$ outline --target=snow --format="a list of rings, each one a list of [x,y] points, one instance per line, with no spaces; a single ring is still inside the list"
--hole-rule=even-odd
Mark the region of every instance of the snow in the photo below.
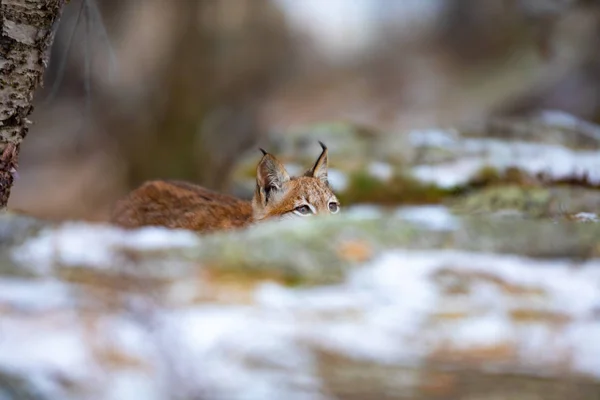
[[[419,147],[431,146],[434,147],[446,147],[455,145],[459,138],[459,132],[453,129],[446,130],[442,129],[429,129],[427,130],[413,130],[408,133],[409,141],[412,146]]]
[[[396,211],[395,215],[401,218],[432,230],[453,230],[459,228],[459,219],[451,213],[447,207],[439,205],[432,205],[430,206],[421,206],[401,207]]]
[[[345,216],[359,220],[380,218],[388,212],[393,218],[397,218],[423,227],[430,230],[453,230],[458,228],[460,224],[460,220],[457,216],[453,215],[448,207],[441,205],[402,206],[395,208],[391,211],[385,208],[375,204],[365,204],[367,203],[349,206],[343,210]]]
[[[323,348],[348,357],[402,365],[415,365],[437,346],[449,345],[458,350],[509,344],[516,346],[522,365],[548,369],[561,362],[560,355],[568,352],[572,358],[572,369],[600,378],[600,348],[592,341],[600,328],[600,322],[589,319],[600,300],[600,261],[592,261],[578,265],[566,260],[542,261],[519,257],[449,251],[389,251],[363,268],[355,271],[342,284],[306,289],[289,289],[274,283],[265,283],[256,291],[256,303],[252,306],[215,306],[169,314],[169,336],[183,338],[185,351],[195,355],[197,371],[212,371],[199,382],[208,390],[235,397],[232,390],[239,390],[253,380],[276,385],[276,381],[292,390],[292,376],[300,375],[305,382],[311,382],[305,390],[318,389],[310,347]],[[489,282],[479,282],[465,298],[451,299],[442,293],[431,278],[432,274],[448,268],[458,273],[491,274],[507,284],[533,287],[544,293],[544,300],[514,296]],[[556,327],[550,322],[515,322],[510,320],[510,311],[520,307],[568,315],[571,320],[563,329],[565,333],[557,343]],[[428,329],[433,314],[440,311],[460,311],[468,313],[465,318],[448,322],[443,329]],[[283,395],[279,387],[262,387],[255,395]],[[222,384],[223,375],[235,371],[239,380],[225,388]],[[273,378],[271,368],[283,369],[290,374],[283,377]],[[244,361],[250,359],[262,366],[249,370],[244,368]],[[543,354],[543,358],[531,358],[531,354]]]
[[[564,333],[564,341],[569,344],[576,343],[576,357],[573,358],[573,365],[575,370],[584,371],[598,378],[598,372],[600,369],[600,342],[596,339],[600,337],[600,323],[596,322],[582,322],[567,328]],[[543,352],[543,347],[539,349]]]
[[[160,227],[150,227],[129,231],[109,225],[93,225],[85,223],[74,222],[64,224],[57,228],[47,228],[36,237],[28,240],[21,246],[14,249],[12,255],[15,261],[36,268],[39,273],[48,273],[54,264],[59,264],[67,266],[82,266],[104,268],[112,267],[115,263],[115,255],[120,250],[130,249],[147,250],[164,250],[174,248],[180,248],[193,247],[199,243],[199,237],[190,231],[180,230],[171,230]]]
[[[461,156],[456,160],[430,165],[418,165],[412,168],[413,175],[418,179],[424,182],[433,183],[445,188],[449,188],[467,184],[483,167],[491,167],[501,172],[511,167],[515,167],[532,175],[543,174],[554,179],[566,179],[576,176],[582,177],[587,176],[591,183],[600,184],[600,152],[594,151],[574,150],[558,145],[528,142],[515,140],[510,142],[494,139],[465,139],[446,142],[444,147]],[[439,133],[435,133],[433,138],[420,137],[421,143],[434,142],[440,142]]]
[[[391,214],[395,218],[415,224],[430,230],[454,230],[458,228],[460,224],[459,218],[452,214],[448,207],[440,205],[427,205],[423,206],[404,206],[396,208]],[[359,204],[343,209],[344,215],[356,220],[381,218],[386,212],[385,208],[374,204]]]
[[[190,358],[187,374],[194,376],[201,392],[211,393],[224,398],[258,399],[267,398],[304,398],[294,394],[293,387],[298,386],[299,392],[311,389],[318,389],[316,380],[311,373],[313,361],[310,353],[306,352],[293,340],[294,320],[283,315],[279,318],[267,319],[264,314],[246,307],[214,307],[208,306],[201,309],[189,310],[168,314],[163,321],[166,330],[161,334],[176,338],[182,354]],[[247,366],[255,362],[254,369]]]
[[[344,215],[348,216],[354,219],[372,219],[380,217],[382,214],[382,210],[380,206],[372,204],[357,204],[359,205],[354,205],[344,208],[343,211]]]
[[[4,304],[14,309],[18,309],[26,312],[39,311],[48,311],[66,306],[72,303],[72,297],[66,284],[54,281],[34,281],[18,278],[0,278],[0,304]]]
[[[569,370],[600,379],[600,320],[596,314],[600,301],[600,260],[534,259],[526,257],[447,250],[413,251],[397,249],[385,251],[361,267],[350,270],[342,283],[309,287],[287,287],[266,280],[253,289],[251,300],[245,303],[204,303],[184,295],[176,305],[160,306],[138,294],[126,310],[110,308],[86,313],[86,292],[53,280],[0,279],[0,370],[19,371],[45,388],[58,376],[104,398],[166,398],[167,390],[183,397],[247,399],[325,399],[317,354],[321,349],[344,358],[417,368],[441,348],[459,353],[504,346],[515,348],[515,360],[487,360],[486,367],[551,375]],[[69,224],[55,230],[55,237],[47,230],[14,255],[38,263],[52,253],[60,262],[104,267],[113,249],[124,246],[154,249],[193,246],[200,239],[186,233],[154,229],[126,233],[110,227]],[[438,229],[452,229],[457,221],[443,207],[407,207],[397,212],[398,216],[426,223]],[[134,362],[111,367],[99,354],[108,349]],[[520,309],[539,317],[516,321],[514,313]],[[456,292],[445,290],[458,282],[467,289]],[[67,250],[67,242],[84,246],[82,250]],[[179,282],[189,282],[189,276],[178,276]],[[460,317],[443,318],[448,314]]]
[[[0,368],[37,374],[48,372],[75,379],[90,379],[93,375],[93,371],[89,367],[91,361],[89,352],[86,348],[74,313],[59,315],[47,322],[34,320],[30,318],[15,318],[8,316],[3,316],[0,346]],[[69,327],[68,331],[64,327]]]
[[[373,177],[381,181],[388,181],[392,178],[393,174],[393,168],[390,164],[381,162],[371,162],[367,167],[367,172]]]
[[[581,212],[574,215],[574,219],[584,222],[600,222],[600,218],[597,214],[593,213]]]
[[[541,122],[550,126],[559,128],[575,130],[579,133],[594,139],[600,142],[600,126],[576,117],[568,113],[558,110],[543,110],[539,115],[537,119]]]
[[[444,188],[452,188],[467,184],[484,166],[488,165],[485,160],[477,159],[462,159],[455,162],[443,163],[441,164],[416,166],[412,170],[413,176],[423,182],[432,183]]]
[[[485,316],[471,318],[468,324],[462,323],[458,324],[452,329],[448,329],[450,340],[455,347],[459,349],[467,349],[475,347],[489,347],[508,342],[512,342],[516,339],[515,334],[508,319],[492,315],[483,315]]]
[[[342,192],[346,190],[349,184],[349,180],[347,174],[339,170],[332,168],[328,168],[328,181],[332,188],[336,192]]]

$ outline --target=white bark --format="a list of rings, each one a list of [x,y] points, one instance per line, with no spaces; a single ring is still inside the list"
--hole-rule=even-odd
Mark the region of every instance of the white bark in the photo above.
[[[53,27],[58,21],[62,8],[66,0],[2,0],[0,4],[1,29],[0,38],[0,209],[6,206],[13,182],[13,175],[16,171],[19,146],[27,132],[29,122],[27,118],[32,111],[32,101],[35,90],[41,84],[43,75],[47,65],[54,32]]]

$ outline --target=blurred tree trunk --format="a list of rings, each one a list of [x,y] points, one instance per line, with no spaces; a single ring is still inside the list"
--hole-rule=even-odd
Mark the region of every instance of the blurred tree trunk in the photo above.
[[[260,140],[262,129],[259,116],[260,108],[290,64],[291,54],[285,21],[277,8],[268,0],[231,0],[218,2],[172,2],[177,26],[169,41],[170,45],[164,65],[154,78],[153,85],[160,88],[147,97],[151,99],[142,107],[138,115],[121,114],[111,118],[109,132],[114,132],[122,157],[127,163],[126,181],[128,187],[133,187],[148,179],[169,178],[189,180],[217,190],[227,190],[231,168],[237,158]]]
[[[513,98],[495,113],[499,115],[527,115],[543,109],[558,109],[600,124],[600,58],[597,50],[600,45],[600,3],[595,0],[571,0],[540,2],[528,0],[519,3],[515,10],[526,16],[529,24],[535,32],[541,55],[545,57],[545,61],[549,64],[561,59],[568,59],[573,65],[563,73],[561,77],[551,84],[540,85],[524,92],[519,98]]]
[[[34,92],[41,83],[44,71],[48,63],[49,54],[54,36],[54,24],[58,22],[65,0],[1,0],[0,13],[2,28],[0,35],[0,194],[0,209],[4,209],[7,204],[16,171],[19,147],[28,130],[28,122],[27,118],[33,109],[32,102]]]

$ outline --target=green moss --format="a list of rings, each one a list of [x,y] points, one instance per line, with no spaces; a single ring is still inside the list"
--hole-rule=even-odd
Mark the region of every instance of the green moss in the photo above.
[[[339,121],[323,121],[300,127],[296,132],[298,136],[305,138],[308,136],[312,135],[316,136],[325,134],[326,135],[342,135],[345,140],[347,135],[354,135],[360,138],[370,139],[379,135],[380,135],[380,131],[376,127],[365,124],[361,124],[351,121],[337,120]]]
[[[455,212],[466,214],[491,213],[502,211],[511,210],[515,211],[525,216],[539,218],[552,216],[551,211],[553,208],[553,197],[549,189],[531,187],[527,188],[514,184],[489,187],[471,193],[460,198],[451,205]]]
[[[456,193],[452,190],[444,189],[432,184],[424,183],[404,174],[399,174],[395,176],[389,181],[383,181],[376,178],[364,171],[358,171],[350,174],[349,184],[348,188],[337,195],[344,204],[361,203],[369,203],[385,205],[412,204],[426,204],[439,203],[446,198]]]
[[[471,188],[478,187],[502,184],[515,184],[525,186],[531,186],[535,179],[525,172],[515,167],[510,167],[503,171],[499,171],[495,167],[489,166],[485,166],[478,171],[471,180],[469,185]]]
[[[475,175],[472,180],[472,184],[478,186],[487,184],[493,182],[497,182],[501,180],[501,175],[499,171],[495,168],[491,166],[485,166],[479,170]]]

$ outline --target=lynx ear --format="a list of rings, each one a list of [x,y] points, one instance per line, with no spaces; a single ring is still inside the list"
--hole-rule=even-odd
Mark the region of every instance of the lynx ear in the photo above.
[[[290,180],[290,176],[281,162],[280,162],[272,155],[261,149],[259,149],[263,152],[263,156],[257,167],[257,189],[264,200],[265,205],[268,202],[272,194],[282,189],[284,183]]]
[[[315,164],[305,175],[320,179],[323,183],[328,184],[328,149],[323,143],[319,141],[319,143],[322,149],[322,152]]]

